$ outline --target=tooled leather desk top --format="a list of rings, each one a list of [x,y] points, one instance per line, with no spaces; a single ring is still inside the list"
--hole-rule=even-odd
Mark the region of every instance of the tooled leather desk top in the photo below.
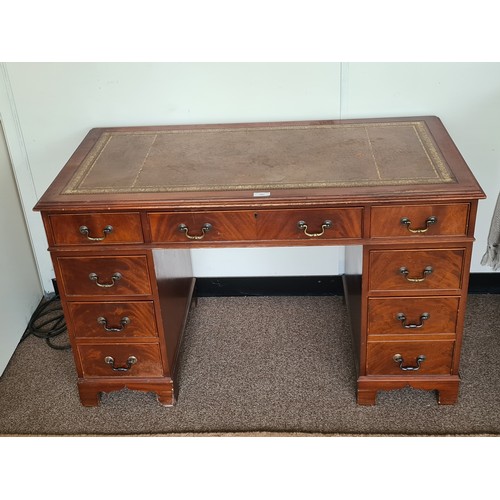
[[[104,131],[64,191],[65,194],[120,192],[221,191],[247,189],[255,190],[293,188],[360,186],[367,185],[420,184],[453,182],[454,178],[436,146],[423,121],[402,122],[313,125],[284,125],[273,127],[178,129],[156,130]],[[120,177],[108,175],[118,169]]]
[[[91,130],[34,209],[73,207],[92,202],[98,205],[141,207],[215,203],[223,199],[244,203],[262,196],[269,200],[306,199],[346,200],[389,197],[396,198],[437,196],[480,197],[485,196],[438,117],[413,117],[357,120],[200,125],[96,128]]]

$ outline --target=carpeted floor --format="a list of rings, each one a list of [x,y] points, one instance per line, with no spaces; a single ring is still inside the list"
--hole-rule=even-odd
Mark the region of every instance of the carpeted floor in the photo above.
[[[458,404],[451,406],[438,406],[435,393],[408,389],[379,393],[376,406],[364,407],[356,405],[353,354],[346,308],[341,297],[234,297],[200,298],[190,314],[181,355],[180,391],[176,407],[166,408],[157,403],[155,394],[126,391],[104,394],[98,408],[87,408],[80,405],[76,385],[76,377],[71,352],[51,349],[43,340],[31,336],[19,345],[0,381],[0,435],[171,435],[209,434],[302,435],[500,435],[500,295],[469,295],[461,369],[462,381]]]

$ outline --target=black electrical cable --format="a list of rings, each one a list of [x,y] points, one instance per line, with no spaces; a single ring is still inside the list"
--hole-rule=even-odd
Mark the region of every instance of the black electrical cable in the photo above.
[[[57,294],[51,297],[42,301],[38,306],[32,315],[25,331],[20,341],[22,342],[31,335],[44,339],[51,348],[59,350],[67,350],[71,348],[70,344],[61,345],[54,343],[52,339],[68,331],[67,330],[64,316],[61,305],[60,298]]]

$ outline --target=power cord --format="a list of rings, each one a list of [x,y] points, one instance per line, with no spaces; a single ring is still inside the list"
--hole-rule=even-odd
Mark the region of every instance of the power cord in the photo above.
[[[27,328],[22,337],[20,343],[31,335],[45,340],[49,347],[59,350],[68,350],[72,348],[69,344],[60,345],[53,342],[52,339],[59,336],[67,331],[65,320],[61,305],[60,298],[56,293],[40,303],[32,315],[28,324]]]

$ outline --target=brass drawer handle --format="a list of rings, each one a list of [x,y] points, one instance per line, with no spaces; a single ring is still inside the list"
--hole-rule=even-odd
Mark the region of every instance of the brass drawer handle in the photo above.
[[[403,366],[404,360],[401,354],[395,354],[393,357],[394,362],[398,363],[399,364],[399,368],[403,371],[416,371],[420,369],[421,365],[422,362],[426,360],[426,356],[421,354],[416,359],[416,366]]]
[[[183,223],[178,226],[178,230],[185,233],[186,237],[191,240],[200,240],[204,238],[205,234],[211,230],[212,229],[212,225],[210,223],[206,223],[202,226],[201,231],[202,235],[191,235],[190,236],[188,227],[184,224]]]
[[[409,282],[415,283],[418,282],[423,282],[426,278],[429,275],[433,272],[433,268],[430,266],[426,266],[423,271],[422,273],[422,277],[418,278],[412,278],[408,276],[409,272],[407,268],[403,266],[404,267],[401,267],[399,271],[402,276]]]
[[[97,286],[104,288],[109,288],[114,286],[116,281],[119,281],[122,277],[122,275],[118,272],[117,272],[113,274],[111,278],[112,282],[110,283],[101,283],[98,281],[99,279],[98,275],[95,273],[91,273],[89,274],[89,278],[90,280],[95,282]]]
[[[403,327],[407,329],[421,328],[422,327],[424,323],[423,322],[430,318],[430,314],[426,312],[425,312],[420,315],[420,324],[407,324],[406,321],[406,317],[404,313],[398,313],[396,317],[398,319],[397,320],[401,321]]]
[[[431,216],[426,219],[426,227],[424,228],[413,229],[409,226],[411,226],[411,221],[408,217],[404,217],[400,220],[401,224],[405,225],[406,229],[411,233],[423,233],[427,232],[430,226],[437,223],[437,217],[433,216]]]
[[[123,330],[130,322],[129,318],[125,316],[125,317],[121,318],[120,323],[120,327],[109,327],[107,321],[108,320],[104,317],[98,317],[97,319],[97,323],[103,325],[104,330],[108,332],[119,332]]]
[[[118,371],[122,372],[130,370],[133,364],[137,363],[137,358],[134,356],[130,356],[128,357],[126,366],[122,367],[116,367],[114,364],[115,361],[113,357],[109,356],[105,356],[104,361],[105,363],[111,366],[113,371]]]
[[[308,226],[303,220],[299,220],[297,224],[297,227],[304,232],[305,235],[309,237],[319,237],[323,235],[325,231],[325,229],[330,229],[333,225],[331,220],[325,220],[322,225],[321,228],[321,232],[317,233],[311,233],[307,232]]]
[[[105,234],[101,237],[92,237],[90,236],[90,232],[87,226],[83,225],[79,227],[79,231],[81,234],[86,236],[88,240],[93,241],[103,241],[106,237],[109,234],[113,231],[113,227],[110,225],[105,226],[103,230],[103,234]]]

